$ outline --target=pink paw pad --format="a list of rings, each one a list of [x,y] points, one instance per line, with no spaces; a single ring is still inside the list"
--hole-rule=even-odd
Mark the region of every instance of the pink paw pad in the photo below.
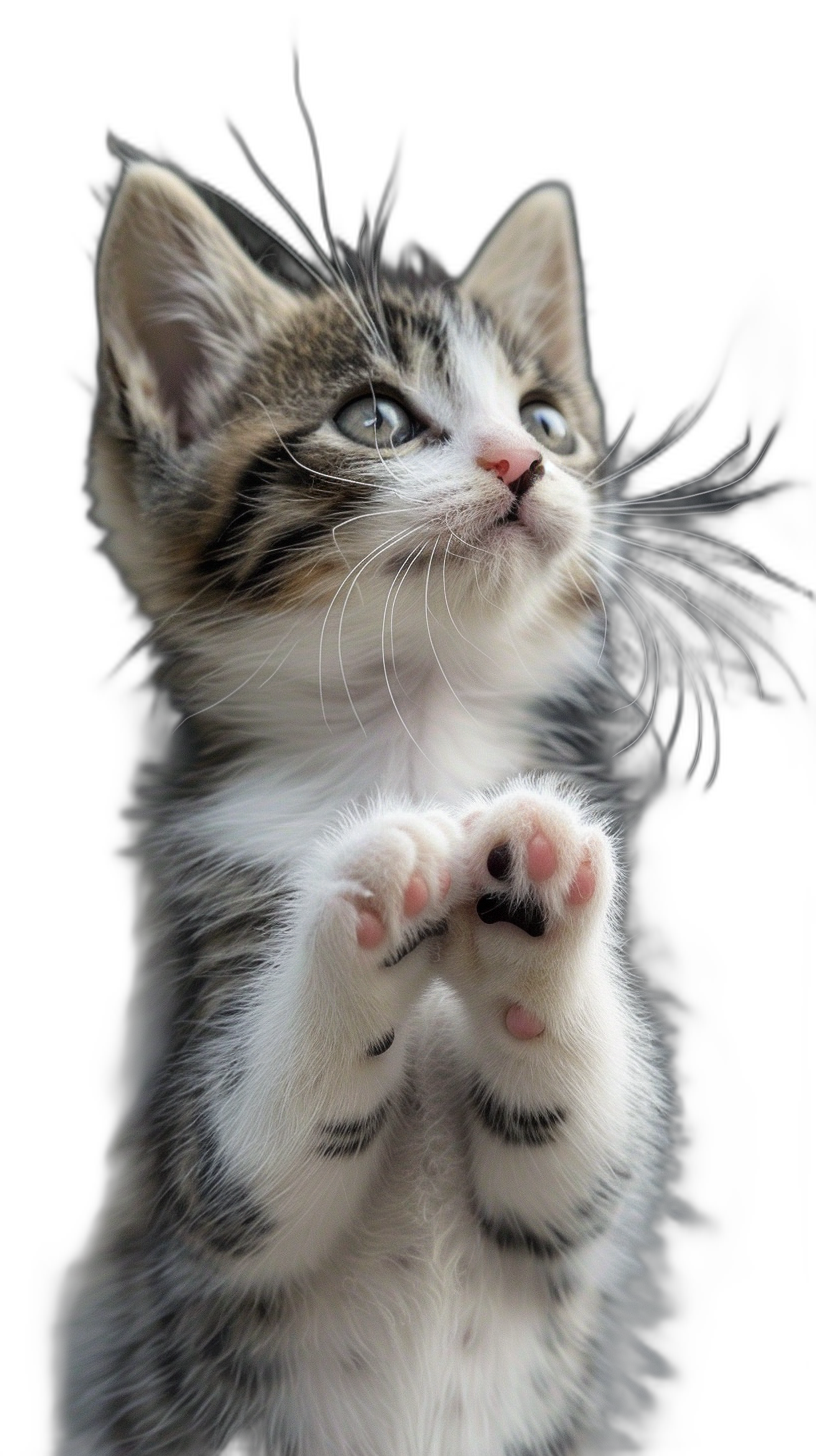
[[[519,1040],[531,1040],[539,1036],[546,1029],[543,1021],[518,1003],[514,1003],[508,1009],[505,1015],[505,1025],[510,1035]]]
[[[371,950],[376,949],[384,939],[386,934],[385,926],[379,916],[369,910],[358,910],[356,932],[357,943],[361,948]]]
[[[595,892],[596,884],[596,877],[594,869],[590,861],[584,860],[578,868],[567,895],[567,903],[572,906],[578,905],[587,902]]]
[[[542,832],[537,832],[529,841],[527,847],[527,870],[529,878],[535,882],[539,882],[551,878],[557,869],[557,857],[555,849],[551,841]]]
[[[404,892],[403,901],[403,912],[406,917],[411,917],[420,914],[428,904],[430,893],[427,885],[420,875],[414,875],[408,882]]]

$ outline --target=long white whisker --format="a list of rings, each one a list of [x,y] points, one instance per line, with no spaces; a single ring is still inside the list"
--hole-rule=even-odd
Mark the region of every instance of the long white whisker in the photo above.
[[[174,732],[185,723],[220,706],[241,691],[256,678],[273,656],[278,649],[287,639],[295,629],[297,623],[295,622],[258,665],[241,683],[218,699],[205,707],[186,714],[175,727]],[[289,651],[288,657],[297,645],[297,640]]]
[[[388,675],[386,663],[385,648],[386,614],[388,605],[397,577],[390,587],[384,610],[381,639],[382,659],[386,686],[392,705],[401,724],[408,737],[426,761],[434,768],[433,761],[419,743],[411,731],[400,710],[393,692]],[[428,542],[423,541],[418,549],[412,554],[411,564]],[[391,639],[393,644],[393,617],[396,594],[391,610]],[[393,646],[392,647],[392,662],[393,660]],[[404,582],[406,573],[402,578]]]
[[[400,591],[413,565],[426,547],[427,542],[424,538],[399,567],[390,585],[383,611],[383,621],[381,633],[381,649],[384,677],[392,702],[384,644],[386,618],[388,619],[390,642],[390,655],[395,680],[406,698],[410,698],[412,694],[405,686],[400,677],[396,663],[395,622],[396,603]],[[389,602],[391,606],[389,615]]]
[[[298,458],[281,435],[274,421],[267,405],[255,395],[246,393],[245,397],[257,405],[268,419],[280,445],[291,460],[297,467],[318,478],[323,479],[336,483],[374,488],[402,496],[401,492],[392,487],[383,486],[381,482],[371,482],[324,471],[310,465]]]
[[[320,635],[318,664],[320,699],[324,720],[331,731],[325,712],[322,684],[322,672],[324,637],[331,610],[350,575],[352,577],[341,611],[338,633],[338,657],[342,681],[352,710],[364,735],[367,736],[365,728],[357,713],[347,680],[342,655],[342,631],[344,614],[352,591],[363,572],[372,562],[396,544],[422,528],[418,525],[397,534],[370,552],[346,578],[335,593],[327,609]]]
[[[432,635],[430,624],[429,593],[431,571],[435,552],[441,538],[437,537],[431,552],[426,573],[424,597],[425,620],[429,643],[440,673],[455,699],[466,713],[473,721],[477,721],[474,715],[464,704],[451,683],[439,657]]]
[[[495,667],[500,667],[499,662],[490,654],[473,642],[462,632],[453,615],[448,596],[446,572],[449,555],[453,538],[450,534],[443,556],[442,565],[442,580],[443,598],[448,616],[454,629],[459,637],[473,650],[481,655]],[[490,685],[486,679],[480,679],[486,687]]]

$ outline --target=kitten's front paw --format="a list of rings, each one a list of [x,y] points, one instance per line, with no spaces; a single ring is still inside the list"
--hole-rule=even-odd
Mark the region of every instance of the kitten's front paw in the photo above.
[[[468,909],[459,913],[459,927],[466,930],[473,948],[476,973],[484,990],[503,999],[505,1025],[512,1036],[525,1041],[541,1034],[549,1011],[575,993],[596,952],[606,918],[615,877],[610,841],[604,830],[586,821],[576,804],[557,794],[524,786],[510,790],[467,811],[462,819],[465,838],[464,862],[470,889]]]
[[[323,953],[386,970],[404,960],[423,941],[445,932],[455,879],[461,881],[458,852],[462,836],[458,822],[442,811],[431,810],[417,813],[393,811],[362,822],[345,831],[341,838],[324,845],[315,869],[317,901],[315,933]]]

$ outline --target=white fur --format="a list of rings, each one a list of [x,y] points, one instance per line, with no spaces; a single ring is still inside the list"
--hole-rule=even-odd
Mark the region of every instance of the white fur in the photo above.
[[[643,1035],[628,994],[614,934],[615,851],[607,832],[563,781],[526,776],[538,760],[532,731],[535,700],[578,683],[592,646],[580,581],[592,533],[591,496],[580,473],[592,463],[598,400],[578,420],[571,469],[550,458],[509,519],[508,487],[478,461],[485,439],[530,448],[518,409],[541,369],[512,364],[465,300],[448,318],[451,366],[446,385],[422,356],[401,391],[435,427],[435,439],[372,463],[373,507],[335,528],[339,583],[331,596],[294,592],[283,606],[183,618],[188,708],[255,749],[236,775],[182,810],[170,831],[179,862],[202,851],[228,863],[269,867],[290,896],[286,926],[275,937],[240,1014],[212,1045],[213,1112],[224,1165],[266,1210],[274,1226],[260,1252],[224,1262],[224,1280],[285,1290],[287,1317],[274,1327],[283,1374],[279,1408],[270,1412],[272,1449],[284,1449],[287,1424],[308,1456],[488,1456],[537,1448],[572,1422],[604,1301],[620,1287],[648,1205],[648,1138],[657,1099]],[[566,195],[557,189],[531,210],[553,230],[545,266],[528,292],[569,369],[586,371],[577,257]],[[515,850],[514,892],[537,896],[549,916],[546,936],[480,922],[474,906],[491,883],[486,856],[499,843]],[[163,320],[183,324],[198,310],[228,339],[217,358],[208,335],[211,392],[228,378],[245,332],[257,332],[256,297],[221,321],[202,280],[181,290]],[[480,1122],[472,1102],[475,1078],[507,1107],[559,1118],[553,1139],[504,1140]],[[389,1104],[383,1127],[355,1157],[320,1155],[327,1129],[369,1116]],[[527,842],[538,831],[550,839],[559,861],[552,879],[533,886],[523,870]],[[509,1035],[504,1016],[516,1002],[541,1019],[542,1034],[525,1042]],[[208,423],[208,401],[193,389],[175,411],[192,437]],[[172,642],[173,617],[147,567],[142,598]],[[201,266],[227,246],[220,230],[183,234]],[[358,944],[358,911],[367,907],[382,919],[385,940],[371,951]],[[433,926],[444,914],[449,928],[389,966],[413,927]],[[500,1247],[490,1223],[524,1229],[540,1253]],[[594,868],[596,890],[587,903],[571,904],[570,886],[584,861]],[[429,889],[429,902],[417,918],[404,914],[404,891],[417,874]],[[505,284],[482,252],[471,279],[475,296]],[[99,512],[114,537],[129,535],[112,505]],[[512,229],[507,240],[527,262],[540,252]],[[555,1237],[575,1243],[550,1262],[540,1252]],[[393,1028],[393,1046],[374,1057],[366,1049]],[[114,228],[106,245],[113,267],[122,251]],[[149,525],[140,548],[153,561]]]

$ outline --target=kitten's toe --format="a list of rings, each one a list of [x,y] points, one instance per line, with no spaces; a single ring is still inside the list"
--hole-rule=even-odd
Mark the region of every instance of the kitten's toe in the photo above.
[[[576,805],[551,793],[523,788],[510,791],[469,812],[466,819],[468,873],[476,894],[475,910],[483,924],[512,926],[534,939],[551,933],[563,925],[580,921],[583,912],[602,911],[608,902],[613,876],[611,851],[608,838],[600,828],[585,821]]]
[[[325,927],[343,928],[358,950],[382,966],[393,966],[407,957],[421,942],[444,932],[454,884],[461,831],[453,818],[436,811],[425,813],[389,813],[354,826],[326,849],[324,857],[327,880],[322,898]]]

